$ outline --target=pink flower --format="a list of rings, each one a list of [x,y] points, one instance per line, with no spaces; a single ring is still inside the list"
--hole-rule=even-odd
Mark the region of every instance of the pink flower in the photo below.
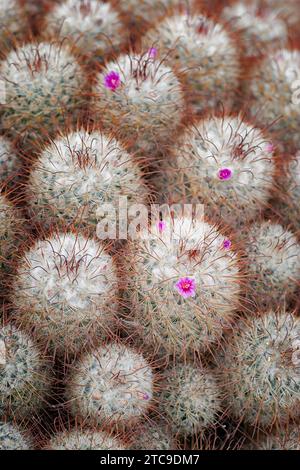
[[[157,224],[157,227],[160,233],[162,233],[166,227],[166,222],[161,220],[161,222],[160,220]]]
[[[231,170],[228,168],[223,168],[219,170],[218,175],[219,179],[222,180],[227,180],[231,178],[232,176],[232,170]]]
[[[148,53],[150,58],[155,58],[157,54],[158,50],[157,48],[153,47],[149,49]]]
[[[142,397],[144,401],[145,400],[149,400],[150,397],[148,393],[143,393]]]
[[[232,244],[230,240],[229,239],[225,239],[227,240],[224,240],[223,244],[223,248],[227,250],[228,249],[230,249]]]
[[[273,153],[274,149],[274,145],[272,143],[268,143],[265,148],[266,152],[271,153]]]
[[[192,297],[194,297],[196,293],[195,291],[196,289],[196,285],[195,280],[191,278],[185,277],[186,278],[181,278],[175,285],[175,287],[179,293],[179,294],[185,298]]]
[[[121,82],[120,77],[118,73],[114,71],[111,71],[106,75],[104,79],[104,83],[105,87],[114,91],[120,86]]]

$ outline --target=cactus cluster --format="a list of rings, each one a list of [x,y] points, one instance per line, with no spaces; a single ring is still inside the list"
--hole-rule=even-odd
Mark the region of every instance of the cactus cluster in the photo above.
[[[96,450],[121,452],[145,450],[167,456],[170,450],[299,449],[300,395],[300,323],[299,315],[300,257],[300,168],[300,67],[299,0],[0,0],[0,450]]]

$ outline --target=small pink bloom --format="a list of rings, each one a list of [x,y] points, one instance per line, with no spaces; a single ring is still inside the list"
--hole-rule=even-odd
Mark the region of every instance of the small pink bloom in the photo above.
[[[196,285],[195,280],[191,278],[185,277],[186,278],[181,278],[175,285],[175,287],[179,293],[179,294],[185,298],[192,297],[194,297],[196,293],[195,291],[196,289]]]
[[[157,54],[158,50],[157,48],[153,47],[149,49],[148,53],[150,58],[155,58]]]
[[[143,400],[149,400],[150,397],[148,393],[143,393],[142,396]]]
[[[232,170],[231,170],[228,168],[223,168],[219,170],[218,175],[219,179],[222,180],[227,180],[231,178],[232,176]]]
[[[228,250],[229,249],[230,249],[232,244],[230,240],[229,239],[225,239],[227,240],[224,240],[223,245],[224,249]]]
[[[274,149],[274,145],[272,143],[268,143],[265,148],[266,152],[271,153],[273,153]]]
[[[105,87],[114,91],[120,86],[121,82],[120,77],[118,73],[114,71],[110,71],[105,77],[104,82]]]
[[[162,233],[166,227],[166,222],[161,220],[161,222],[160,220],[157,224],[157,227],[160,233]]]

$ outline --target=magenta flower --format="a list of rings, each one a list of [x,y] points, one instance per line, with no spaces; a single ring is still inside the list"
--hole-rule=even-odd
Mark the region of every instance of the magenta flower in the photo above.
[[[194,297],[196,293],[196,285],[195,280],[191,278],[185,277],[185,278],[178,279],[180,280],[175,284],[175,287],[181,296],[185,298],[192,297]]]
[[[144,401],[145,400],[149,400],[150,397],[148,393],[143,393],[142,397]]]
[[[231,178],[232,176],[232,170],[231,170],[228,168],[223,168],[219,170],[218,175],[219,179],[222,180],[227,180]]]
[[[224,240],[223,244],[223,248],[227,250],[230,249],[232,244],[230,240],[229,239],[225,239],[227,240]]]
[[[158,50],[157,48],[153,47],[149,49],[148,53],[150,58],[155,58],[157,54]]]
[[[160,233],[162,233],[166,227],[166,222],[161,220],[161,222],[160,220],[157,224],[157,227]]]
[[[272,143],[268,143],[265,148],[268,153],[272,153],[274,150],[274,145]]]
[[[120,86],[121,82],[120,77],[118,73],[114,71],[111,71],[106,75],[104,79],[104,83],[105,87],[114,91]]]

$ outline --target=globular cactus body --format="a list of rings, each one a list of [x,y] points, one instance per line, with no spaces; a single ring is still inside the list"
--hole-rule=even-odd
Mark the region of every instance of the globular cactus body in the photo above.
[[[103,122],[105,128],[116,133],[126,142],[130,145],[132,149],[140,152],[145,159],[151,157],[151,153],[161,151],[167,140],[170,133],[174,132],[180,124],[183,115],[184,103],[180,82],[172,70],[161,61],[157,60],[151,50],[139,56],[122,55],[115,60],[106,64],[105,69],[97,78],[97,82],[94,89],[95,95],[93,110]]]
[[[111,343],[105,346],[100,347],[94,351],[83,356],[68,379],[66,394],[73,415],[91,423],[101,425],[108,424],[123,427],[133,426],[147,414],[153,396],[154,376],[150,365],[143,356],[127,346],[115,343]]]
[[[282,312],[278,314],[271,311],[262,316],[256,316],[242,321],[236,328],[228,343],[225,352],[225,357],[219,364],[223,371],[222,382],[224,386],[227,405],[234,416],[252,426],[269,428],[273,425],[287,423],[289,419],[295,419],[299,414],[300,386],[300,376],[299,372],[300,362],[299,358],[300,332],[300,326],[299,319],[290,313]]]
[[[260,224],[255,224],[247,230],[245,237],[246,249],[246,253],[248,258],[249,288],[249,298],[262,309],[273,305],[277,306],[284,303],[292,301],[296,294],[297,288],[297,284],[300,278],[300,247],[293,233],[284,229],[281,225],[267,221]]]
[[[121,20],[117,12],[110,3],[97,0],[67,0],[55,6],[53,10],[49,12],[46,18],[46,28],[44,34],[51,38],[56,38],[67,39],[77,49],[78,53],[86,55],[92,60],[103,61],[103,57],[112,52],[117,53],[124,39],[122,24]]]
[[[41,43],[28,43],[12,51],[0,65],[0,75],[5,85],[5,102],[1,112],[2,126],[9,136],[22,142],[23,147],[37,145],[37,141],[49,138],[57,130],[58,126],[75,117],[77,110],[82,104],[82,99],[80,89],[84,80],[84,75],[73,54],[61,44]]]
[[[204,368],[188,365],[180,364],[170,369],[165,371],[162,384],[163,388],[160,398],[161,411],[170,422],[174,432],[182,435],[187,436],[214,426],[218,420],[218,415],[221,410],[221,397],[216,378],[211,370]]]
[[[300,51],[294,50],[281,49],[264,58],[253,70],[252,74],[247,86],[247,93],[250,103],[250,114],[255,117],[260,124],[265,127],[270,126],[270,131],[276,140],[279,149],[282,153],[287,154],[298,151],[300,146],[299,133],[300,118],[299,95],[300,65]]]
[[[274,148],[268,137],[258,128],[243,120],[241,116],[229,116],[225,117],[212,117],[199,122],[187,128],[172,155],[164,161],[163,171],[158,177],[158,188],[163,197],[161,202],[165,202],[167,193],[168,203],[203,203],[206,216],[225,222],[235,228],[246,224],[253,219],[266,207],[274,185],[275,165],[273,156]]]
[[[223,328],[230,328],[239,301],[241,272],[237,256],[227,245],[228,240],[218,232],[216,227],[205,222],[186,217],[166,218],[162,222],[163,228],[154,225],[151,229],[151,236],[147,239],[148,233],[140,232],[135,240],[130,241],[126,250],[124,267],[128,281],[127,291],[137,331],[141,336],[144,346],[154,347],[163,354],[180,356],[206,350],[221,339]]]
[[[166,56],[166,60],[177,70],[182,73],[188,90],[187,97],[195,112],[202,113],[206,110],[211,110],[219,105],[232,107],[239,82],[240,69],[238,51],[233,39],[223,26],[201,15],[178,14],[166,18],[154,28],[147,33],[144,39],[144,45],[150,45],[158,49],[159,55],[162,58]]]
[[[106,204],[110,204],[113,210],[118,209],[120,196],[126,198],[126,204],[145,203],[147,198],[148,192],[142,178],[142,172],[133,158],[114,138],[107,136],[100,132],[80,130],[56,139],[52,144],[45,148],[31,169],[28,186],[28,193],[31,211],[35,221],[40,223],[44,226],[48,226],[52,223],[73,223],[95,231],[99,220],[98,211]]]
[[[44,240],[38,240],[19,260],[16,274],[12,282],[12,300],[17,311],[16,320],[27,329],[32,330],[56,352],[60,355],[67,351],[71,355],[91,342],[109,335],[115,326],[117,315],[117,278],[115,265],[112,256],[105,252],[104,248],[100,243],[78,234],[68,233],[55,233]]]
[[[48,362],[41,354],[29,336],[25,333],[10,325],[6,325],[0,329],[0,389],[1,393],[0,406],[0,414],[6,416],[7,414],[16,418],[25,418],[39,411],[46,401],[50,391],[50,370]]]
[[[248,0],[243,2],[238,1],[225,7],[221,16],[224,21],[229,25],[231,29],[239,34],[241,38],[243,50],[245,57],[258,57],[271,50],[275,50],[277,46],[284,47],[288,40],[288,27],[280,14],[280,10],[274,9],[273,6],[268,8],[266,4],[263,7],[261,0]]]

